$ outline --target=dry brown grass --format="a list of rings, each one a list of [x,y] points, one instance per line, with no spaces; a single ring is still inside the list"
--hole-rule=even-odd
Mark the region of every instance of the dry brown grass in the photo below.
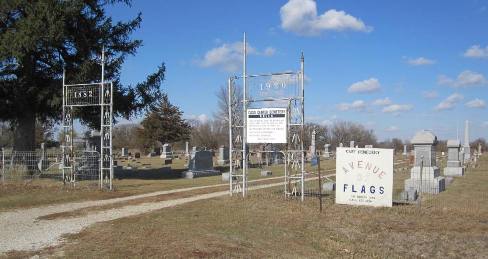
[[[98,181],[80,181],[75,188],[68,186],[63,186],[62,182],[56,180],[46,179],[39,179],[31,181],[26,181],[8,182],[2,186],[0,183],[0,211],[63,203],[69,202],[108,199],[158,191],[209,185],[226,184],[221,180],[221,176],[204,177],[195,179],[167,178],[163,175],[158,179],[145,179],[144,174],[150,170],[143,169],[135,171],[140,174],[140,178],[132,179],[114,179],[114,185],[115,191],[111,192],[98,190]],[[150,168],[157,169],[163,167],[161,158],[142,158],[138,160],[139,164],[150,164]],[[263,169],[273,171],[272,177],[280,176],[284,175],[283,169],[283,165],[274,165]],[[249,174],[249,180],[261,179],[260,172],[262,168],[251,168]],[[173,159],[174,163],[171,167],[175,170],[182,171],[184,167],[184,160]],[[325,168],[333,168],[335,165],[333,160],[328,160],[323,162]],[[128,164],[126,162],[120,163],[118,164]]]
[[[486,155],[479,168],[468,171],[465,177],[456,179],[445,192],[430,198],[431,206],[425,204],[420,211],[415,205],[376,208],[335,205],[330,198],[324,202],[325,209],[322,214],[318,213],[316,199],[309,198],[304,203],[284,199],[280,193],[270,191],[252,193],[247,199],[225,197],[186,204],[138,216],[121,219],[95,225],[76,235],[69,236],[64,246],[43,250],[40,255],[90,258],[99,257],[119,258],[124,257],[168,257],[172,258],[203,257],[237,257],[254,258],[258,257],[303,258],[323,257],[412,258],[422,257],[433,258],[488,258],[488,183],[488,163]],[[25,256],[30,254],[12,253],[13,256]]]

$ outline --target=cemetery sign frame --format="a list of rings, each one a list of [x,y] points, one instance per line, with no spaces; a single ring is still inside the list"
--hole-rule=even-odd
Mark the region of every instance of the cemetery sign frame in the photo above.
[[[93,106],[100,107],[100,147],[98,159],[99,159],[99,179],[100,189],[102,190],[106,184],[109,190],[113,190],[113,155],[112,151],[113,107],[113,82],[105,82],[104,78],[105,68],[105,54],[103,50],[102,55],[102,69],[101,82],[97,83],[73,84],[65,84],[65,72],[63,71],[62,87],[63,101],[62,121],[63,139],[61,147],[62,151],[62,170],[63,182],[69,182],[75,185],[77,173],[76,162],[77,156],[75,153],[75,148],[73,143],[74,131],[74,127],[73,123],[74,117],[74,109]]]
[[[229,187],[230,195],[241,193],[244,198],[248,190],[248,165],[250,158],[250,146],[254,144],[277,144],[274,151],[260,151],[267,152],[280,153],[284,155],[285,167],[285,188],[284,192],[286,197],[299,196],[304,200],[305,165],[304,134],[305,115],[304,108],[305,95],[304,88],[304,58],[302,53],[300,61],[300,70],[296,72],[288,72],[248,75],[246,69],[246,37],[244,33],[243,48],[243,75],[228,78],[228,112],[229,134]],[[254,124],[256,118],[248,117],[248,112],[256,112],[260,111],[270,115],[269,111],[274,111],[280,114],[278,118],[280,130],[274,132],[281,132],[281,137],[274,139],[269,136],[260,139],[252,134],[259,133],[248,127]],[[287,130],[283,133],[283,126]],[[239,87],[240,80],[243,84]]]

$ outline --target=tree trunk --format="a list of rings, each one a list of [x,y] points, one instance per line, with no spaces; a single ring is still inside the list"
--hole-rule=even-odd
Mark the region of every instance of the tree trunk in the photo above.
[[[14,133],[14,150],[19,151],[24,151],[35,150],[35,127],[36,117],[34,112],[26,110],[23,114],[23,116],[19,118],[15,126]]]

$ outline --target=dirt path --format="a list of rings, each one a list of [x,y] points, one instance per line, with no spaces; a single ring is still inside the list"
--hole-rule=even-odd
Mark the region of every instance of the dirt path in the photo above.
[[[98,211],[78,217],[56,219],[52,220],[40,220],[39,217],[57,213],[66,212],[96,206],[100,206],[127,201],[168,194],[182,192],[189,192],[196,190],[227,185],[227,184],[205,186],[179,189],[175,190],[155,192],[151,193],[119,198],[104,200],[62,204],[0,213],[0,254],[13,250],[22,251],[27,251],[38,250],[45,247],[57,245],[62,241],[62,236],[68,234],[74,234],[79,232],[84,228],[96,223],[137,215],[161,209],[191,202],[229,195],[229,191],[222,191],[196,195],[190,197],[173,199],[157,202],[150,202]],[[265,184],[249,187],[249,190],[254,190],[274,187],[283,185],[283,182],[277,183]],[[251,181],[248,182],[260,182],[266,180],[278,179],[283,177],[268,178]],[[312,180],[316,178],[310,178],[306,180]]]

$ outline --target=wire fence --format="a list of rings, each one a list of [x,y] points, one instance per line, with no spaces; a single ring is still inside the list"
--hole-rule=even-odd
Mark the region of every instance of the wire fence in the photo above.
[[[62,168],[62,152],[59,150],[49,150],[21,151],[2,149],[0,152],[0,171],[2,183],[12,183],[28,181],[32,181],[38,179],[51,179],[62,182],[75,183],[78,181],[87,181],[87,182],[99,180],[100,156],[98,152],[92,151],[78,151],[74,153],[73,162],[73,175],[70,170],[65,170],[64,175]]]

